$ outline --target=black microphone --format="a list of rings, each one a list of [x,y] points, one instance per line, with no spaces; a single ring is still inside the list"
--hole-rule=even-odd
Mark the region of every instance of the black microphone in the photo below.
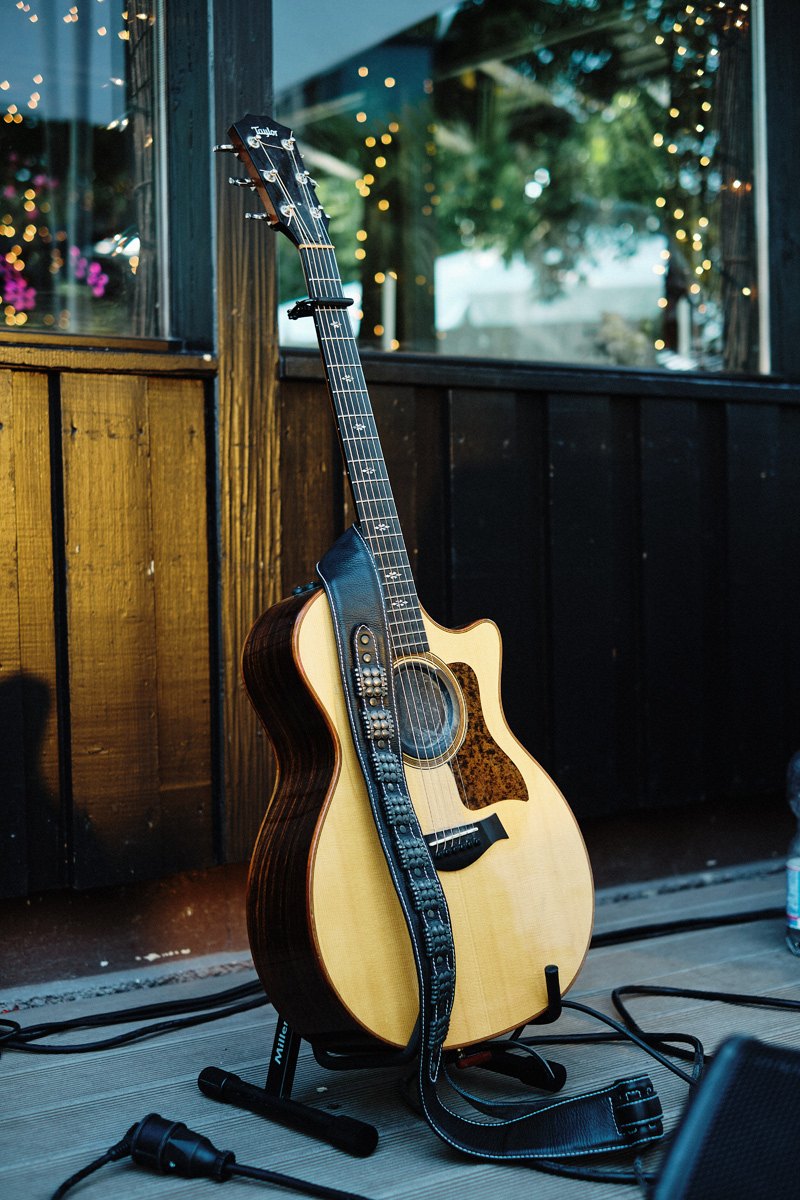
[[[209,1098],[239,1107],[269,1118],[291,1128],[318,1138],[351,1155],[365,1157],[373,1152],[378,1142],[378,1132],[373,1126],[351,1117],[329,1113],[286,1098],[271,1095],[263,1089],[250,1084],[233,1073],[212,1066],[204,1069],[198,1077],[198,1088]]]

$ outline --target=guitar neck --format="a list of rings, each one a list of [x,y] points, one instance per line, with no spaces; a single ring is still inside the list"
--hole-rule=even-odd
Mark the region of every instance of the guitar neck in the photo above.
[[[359,355],[346,308],[336,305],[344,296],[332,246],[300,246],[301,258],[310,297],[314,299],[313,317],[343,455],[360,529],[376,560],[386,602],[389,633],[394,657],[427,651],[428,644],[414,582]]]

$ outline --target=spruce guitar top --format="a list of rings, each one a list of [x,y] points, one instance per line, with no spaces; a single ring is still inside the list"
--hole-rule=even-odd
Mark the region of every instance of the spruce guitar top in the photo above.
[[[324,213],[291,131],[270,118],[247,116],[230,128],[231,142],[266,210],[260,215],[297,246],[309,291],[293,314],[313,317],[360,530],[375,558],[385,600],[401,744],[410,797],[447,898],[456,953],[456,993],[446,1047],[466,1046],[523,1025],[546,1007],[544,966],[557,963],[563,989],[574,981],[589,945],[593,916],[593,888],[587,854],[573,815],[555,784],[517,741],[506,724],[500,698],[501,645],[498,629],[488,620],[454,632],[434,623],[419,605],[380,444]],[[278,778],[255,846],[248,885],[248,927],[255,964],[273,1005],[298,1033],[323,1046],[342,1050],[373,1042],[404,1047],[412,1034],[419,1008],[415,965],[409,938],[370,810],[349,727],[330,612],[324,591],[307,590],[278,604],[256,620],[243,649],[244,685],[277,753]]]

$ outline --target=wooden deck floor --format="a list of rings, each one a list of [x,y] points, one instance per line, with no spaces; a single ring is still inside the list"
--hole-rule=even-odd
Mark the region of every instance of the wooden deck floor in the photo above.
[[[446,1200],[467,1195],[472,1200],[493,1200],[530,1195],[546,1200],[624,1200],[642,1195],[637,1187],[570,1181],[532,1172],[528,1168],[471,1161],[453,1152],[405,1107],[398,1094],[398,1073],[327,1073],[306,1052],[300,1055],[295,1098],[362,1118],[378,1126],[381,1142],[370,1159],[356,1159],[248,1113],[211,1102],[196,1087],[197,1073],[207,1065],[220,1065],[262,1085],[276,1016],[270,1007],[261,1009],[101,1053],[48,1057],[6,1052],[0,1061],[3,1119],[0,1123],[0,1195],[5,1200],[47,1200],[63,1180],[122,1137],[129,1126],[154,1110],[209,1136],[217,1147],[233,1150],[239,1162],[267,1167],[380,1200]],[[643,983],[750,992],[800,998],[800,961],[785,949],[781,922],[762,921],[592,950],[571,996],[612,1014],[609,990],[620,983]],[[782,904],[782,873],[744,875],[708,886],[632,888],[628,897],[599,896],[596,931],[676,918],[765,908]],[[224,989],[252,977],[241,962],[239,973],[184,979],[157,987],[97,996],[93,980],[48,988],[38,985],[9,994],[0,986],[0,1007],[25,1006],[17,1016],[23,1025]],[[699,1036],[709,1051],[731,1033],[746,1033],[777,1044],[800,1047],[800,1015],[670,998],[637,1000],[635,1013],[646,1028],[687,1030]],[[633,1048],[609,1046],[598,1048],[561,1047],[549,1053],[568,1067],[567,1092],[582,1092],[626,1074],[648,1071],[659,1091],[670,1128],[676,1121],[688,1090],[680,1080]],[[211,1181],[164,1178],[140,1170],[127,1161],[106,1166],[71,1192],[82,1200],[211,1197]],[[232,1179],[224,1194],[231,1197],[279,1194],[279,1189]],[[584,1017],[564,1014],[557,1029],[590,1028]],[[136,987],[133,977],[114,980],[115,987]],[[648,1166],[659,1160],[657,1151],[648,1154]]]

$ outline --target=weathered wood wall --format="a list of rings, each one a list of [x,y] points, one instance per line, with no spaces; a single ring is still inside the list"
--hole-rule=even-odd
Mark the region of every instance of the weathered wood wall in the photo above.
[[[0,622],[0,764],[3,867],[0,891],[8,895],[69,884],[79,887],[125,882],[213,862],[211,643],[218,614],[210,600],[209,558],[215,489],[209,491],[207,437],[212,370],[202,359],[166,354],[68,352],[69,371],[60,369],[59,352],[4,352],[13,365],[0,372],[0,488],[2,492]],[[34,372],[14,360],[34,355],[45,369]]]

